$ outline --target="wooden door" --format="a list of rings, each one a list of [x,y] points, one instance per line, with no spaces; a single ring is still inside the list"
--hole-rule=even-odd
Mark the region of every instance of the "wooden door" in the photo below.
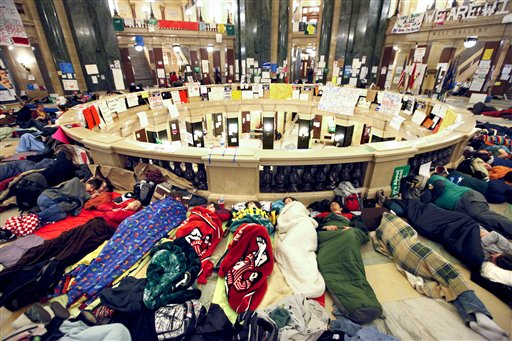
[[[250,111],[242,111],[242,133],[250,133],[250,128],[251,124],[250,123],[251,115]]]

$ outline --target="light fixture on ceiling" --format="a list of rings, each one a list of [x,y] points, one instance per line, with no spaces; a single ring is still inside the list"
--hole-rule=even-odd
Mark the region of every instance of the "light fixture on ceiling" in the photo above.
[[[476,36],[469,36],[465,38],[464,43],[464,47],[467,48],[471,48],[475,46],[478,40],[478,37]]]
[[[207,47],[207,52],[211,52],[210,53],[214,51],[212,50],[214,50],[212,45],[210,43]]]
[[[396,45],[394,45],[393,48],[393,50],[398,52],[399,50],[400,52],[400,48]]]
[[[173,48],[172,46],[174,52],[180,52],[181,50],[181,48],[179,44],[175,44],[174,46],[173,44]]]

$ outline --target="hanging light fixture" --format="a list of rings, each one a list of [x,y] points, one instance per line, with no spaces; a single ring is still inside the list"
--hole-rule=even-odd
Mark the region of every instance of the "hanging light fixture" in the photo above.
[[[211,52],[210,53],[214,51],[212,50],[214,50],[212,45],[210,43],[207,47],[207,52]]]
[[[400,52],[400,48],[396,45],[394,45],[393,48],[393,50],[398,52],[399,50]]]
[[[478,37],[476,36],[469,36],[465,38],[464,43],[464,47],[467,48],[471,48],[475,46],[478,40]]]
[[[134,46],[136,51],[140,52],[143,51],[144,45],[144,37],[142,36],[135,36],[135,44]]]
[[[174,46],[173,44],[173,48],[172,46],[174,52],[180,52],[181,48],[180,49],[180,45],[176,44]]]

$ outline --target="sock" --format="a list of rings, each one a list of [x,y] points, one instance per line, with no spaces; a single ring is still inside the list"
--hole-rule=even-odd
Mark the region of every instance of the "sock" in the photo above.
[[[488,340],[495,341],[504,341],[508,340],[508,338],[500,333],[496,333],[490,330],[480,327],[476,322],[472,321],[469,324],[470,328]]]
[[[508,335],[505,331],[498,326],[493,320],[483,313],[477,312],[475,314],[477,325],[482,328],[493,332],[497,334],[504,335]]]

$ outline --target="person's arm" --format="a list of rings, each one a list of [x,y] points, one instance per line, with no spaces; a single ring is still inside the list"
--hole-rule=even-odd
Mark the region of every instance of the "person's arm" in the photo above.
[[[432,183],[433,188],[431,190],[431,201],[435,201],[436,200],[442,195],[444,191],[446,186],[444,182],[445,181],[439,180],[436,181]]]
[[[505,238],[505,237],[498,233],[494,231],[491,231],[483,236],[482,238],[482,242],[485,246],[493,244],[500,249],[501,252],[505,254],[512,255],[512,243]]]

